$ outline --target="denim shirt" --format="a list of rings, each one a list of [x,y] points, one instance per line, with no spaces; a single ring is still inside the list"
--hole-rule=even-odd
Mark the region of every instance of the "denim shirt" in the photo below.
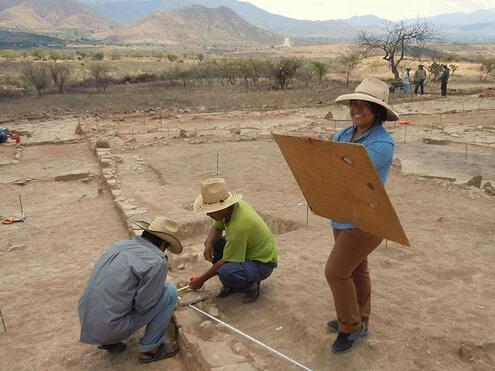
[[[382,125],[381,122],[373,126],[359,137],[352,140],[352,135],[356,129],[355,124],[336,133],[333,139],[334,141],[339,142],[358,143],[364,145],[373,163],[382,183],[385,184],[389,170],[392,164],[394,149],[394,143],[391,136]],[[356,227],[354,225],[333,220],[332,219],[331,226],[336,229],[351,229]]]

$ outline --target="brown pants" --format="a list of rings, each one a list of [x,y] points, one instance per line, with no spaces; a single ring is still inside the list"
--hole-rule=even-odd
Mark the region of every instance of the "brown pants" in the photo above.
[[[347,333],[357,331],[360,327],[361,320],[368,326],[369,317],[371,308],[370,298],[371,294],[371,283],[369,274],[367,257],[371,252],[377,248],[383,239],[371,234],[358,229],[339,230],[333,229],[335,245],[328,259],[325,269],[326,278],[333,295],[337,317],[340,323],[339,331]]]

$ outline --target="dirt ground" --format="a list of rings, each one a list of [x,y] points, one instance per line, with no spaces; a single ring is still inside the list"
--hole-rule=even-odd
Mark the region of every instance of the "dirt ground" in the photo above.
[[[77,302],[96,258],[115,240],[127,238],[128,232],[113,204],[110,191],[104,186],[97,160],[87,140],[105,139],[118,159],[117,172],[121,192],[151,215],[164,214],[180,221],[185,248],[183,255],[171,257],[170,277],[180,285],[209,266],[202,259],[202,245],[211,221],[193,214],[192,205],[200,190],[201,180],[219,174],[233,191],[239,192],[261,213],[276,235],[281,264],[263,285],[260,300],[244,306],[237,294],[224,299],[208,299],[199,306],[218,315],[221,319],[314,370],[491,370],[495,368],[495,339],[493,333],[495,274],[491,266],[495,258],[495,197],[488,192],[487,182],[495,183],[495,99],[466,96],[435,100],[427,98],[398,102],[395,108],[409,124],[386,124],[396,140],[396,162],[386,189],[412,245],[411,249],[385,241],[369,258],[373,285],[373,306],[369,333],[350,354],[334,355],[329,351],[335,335],[326,332],[326,321],[335,318],[332,299],[322,271],[334,240],[327,220],[310,214],[307,218],[305,201],[270,133],[309,134],[329,138],[334,131],[347,125],[345,109],[338,106],[249,112],[241,111],[146,116],[114,115],[81,118],[82,135],[75,134],[78,121],[71,117],[50,121],[55,143],[46,143],[46,125],[19,120],[11,122],[9,127],[32,132],[17,161],[15,146],[0,146],[0,213],[4,218],[19,210],[19,193],[29,221],[1,227],[0,256],[0,305],[8,332],[0,328],[0,369],[138,369],[136,335],[130,339],[128,352],[114,357],[78,342]],[[203,342],[227,342],[238,355],[246,358],[251,369],[268,370],[298,369],[239,336],[203,320],[194,335]],[[149,366],[153,368],[188,369],[183,356]],[[470,179],[481,174],[483,188],[463,185]],[[212,278],[204,289],[214,295],[220,284]],[[334,118],[324,119],[330,109]],[[184,316],[192,309],[180,308]]]

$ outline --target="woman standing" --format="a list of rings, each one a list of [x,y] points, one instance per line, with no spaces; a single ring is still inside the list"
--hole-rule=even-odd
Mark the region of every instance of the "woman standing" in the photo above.
[[[333,332],[338,332],[337,338],[331,348],[333,352],[340,353],[351,349],[359,337],[367,335],[371,307],[370,303],[371,285],[367,257],[372,252],[381,244],[382,238],[361,230],[350,224],[332,220],[332,225],[335,242],[334,247],[328,259],[325,269],[326,278],[332,292],[336,309],[337,319],[327,322],[328,329]],[[384,121],[395,121],[399,119],[398,115],[388,106],[389,89],[386,83],[376,79],[366,79],[355,89],[355,93],[339,96],[335,101],[349,105],[353,125],[335,134],[334,141],[342,142],[359,143],[365,146],[383,184],[385,183],[393,159],[394,143],[392,138],[382,125]]]

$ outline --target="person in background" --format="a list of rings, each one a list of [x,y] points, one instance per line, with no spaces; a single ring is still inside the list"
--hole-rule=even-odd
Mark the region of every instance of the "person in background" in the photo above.
[[[338,332],[337,338],[331,347],[332,352],[341,353],[350,350],[359,338],[368,334],[369,319],[371,310],[370,302],[371,292],[371,284],[367,258],[382,242],[383,238],[364,231],[351,224],[342,221],[332,220],[332,225],[335,242],[325,267],[325,275],[333,295],[337,319],[327,322],[327,328],[333,332]],[[389,92],[388,84],[376,79],[364,79],[356,89],[354,93],[340,96],[335,101],[349,105],[352,125],[336,133],[333,140],[339,142],[358,143],[364,145],[373,163],[382,183],[386,182],[387,176],[392,163],[394,151],[394,141],[382,124],[386,121],[397,121],[400,117],[388,106]]]
[[[446,64],[442,66],[443,68],[442,73],[440,77],[441,85],[441,96],[444,96],[445,98],[447,91],[447,85],[450,75],[450,71]]]
[[[424,96],[424,83],[426,79],[427,75],[426,74],[426,70],[424,69],[424,65],[420,64],[414,74],[413,81],[414,79],[415,87],[414,94],[417,95],[418,93],[418,89],[420,89],[420,94]]]
[[[403,95],[405,96],[409,96],[410,94],[410,72],[411,68],[409,67],[407,67],[403,74],[402,80],[403,88],[402,86]]]

